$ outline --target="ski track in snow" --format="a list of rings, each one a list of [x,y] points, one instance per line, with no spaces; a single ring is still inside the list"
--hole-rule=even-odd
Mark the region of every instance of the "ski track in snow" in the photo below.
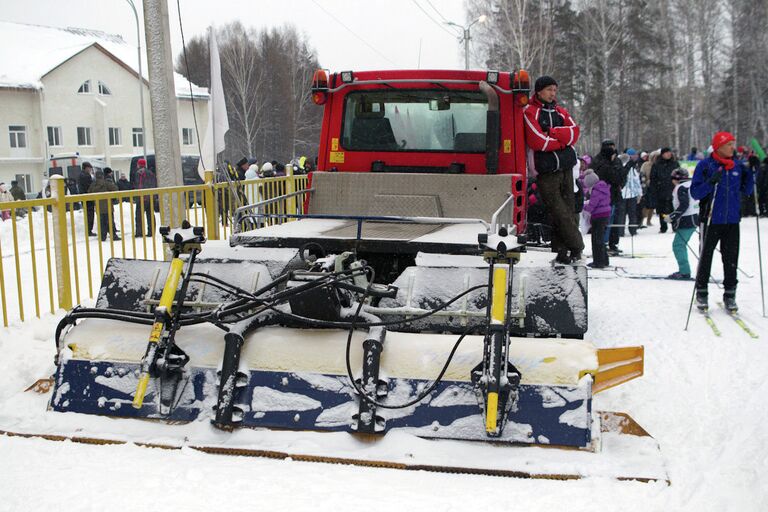
[[[99,510],[130,504],[131,509],[172,507],[184,510],[209,510],[212,505],[230,507],[247,503],[270,508],[289,506],[295,510],[332,511],[358,509],[389,511],[396,507],[422,511],[450,511],[501,507],[532,511],[574,510],[609,511],[768,511],[768,490],[763,481],[768,469],[768,415],[765,370],[768,366],[768,320],[762,318],[754,217],[743,220],[740,266],[756,277],[739,276],[738,300],[743,318],[761,337],[754,341],[717,307],[711,313],[724,335],[718,339],[694,311],[688,333],[683,331],[693,282],[626,279],[604,271],[599,274],[610,279],[589,280],[589,339],[600,347],[645,345],[645,376],[595,396],[594,408],[627,412],[659,441],[672,486],[593,478],[566,482],[403,471],[204,454],[190,449],[170,451],[133,446],[94,446],[31,439],[0,437],[0,511],[39,510]],[[37,422],[45,415],[46,397],[22,392],[29,384],[53,373],[53,331],[62,311],[0,330],[0,428],[10,429]],[[655,226],[641,231],[634,241],[635,252],[663,256],[659,258],[611,258],[611,263],[634,273],[667,274],[677,270],[671,249],[672,234],[658,234]],[[523,261],[545,263],[553,256],[531,252]],[[715,256],[713,277],[722,278],[720,259]],[[710,302],[719,300],[720,290],[710,284]],[[630,240],[624,237],[619,247],[629,252]]]

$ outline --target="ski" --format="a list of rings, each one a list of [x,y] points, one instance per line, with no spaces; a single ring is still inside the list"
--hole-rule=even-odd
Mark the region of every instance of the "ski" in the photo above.
[[[727,310],[722,302],[718,302],[718,305],[734,320],[736,324],[744,330],[751,338],[756,339],[760,336],[754,332],[744,321],[737,312],[734,312]]]
[[[703,310],[705,311],[701,311],[705,319],[705,320],[712,330],[715,335],[715,336],[719,337],[723,336],[721,332],[707,310]]]
[[[626,273],[619,276],[632,279],[657,280],[682,281],[682,282],[689,281],[693,281],[693,278],[679,279],[673,279],[666,275],[637,274],[630,273]]]

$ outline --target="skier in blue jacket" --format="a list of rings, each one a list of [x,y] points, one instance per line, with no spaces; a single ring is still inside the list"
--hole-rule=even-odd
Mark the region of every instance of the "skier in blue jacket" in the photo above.
[[[708,286],[714,249],[719,242],[724,270],[724,290],[723,301],[726,309],[733,312],[738,310],[735,299],[740,238],[739,224],[741,219],[741,198],[752,194],[754,186],[754,172],[734,157],[735,149],[735,140],[733,135],[727,132],[719,132],[714,135],[712,142],[713,152],[708,157],[697,164],[690,189],[691,196],[701,202],[701,220],[709,219],[709,226],[704,221],[701,225],[701,238],[703,244],[696,279],[696,305],[699,310],[704,311],[708,310]]]

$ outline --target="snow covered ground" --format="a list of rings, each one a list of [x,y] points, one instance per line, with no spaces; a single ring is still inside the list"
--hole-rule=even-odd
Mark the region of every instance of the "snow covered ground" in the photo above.
[[[645,376],[595,396],[595,408],[627,412],[659,441],[672,485],[618,481],[601,478],[566,481],[529,480],[364,468],[292,461],[208,455],[188,449],[170,451],[134,446],[93,446],[0,436],[0,510],[99,510],[125,506],[155,510],[167,506],[187,510],[209,510],[211,506],[289,507],[301,510],[390,510],[397,507],[413,510],[452,510],[510,508],[529,511],[576,510],[609,511],[768,511],[768,490],[762,478],[768,472],[767,385],[764,374],[768,364],[768,319],[762,318],[755,221],[752,217],[742,222],[741,268],[754,277],[739,274],[738,300],[743,317],[761,338],[752,339],[715,306],[712,315],[723,334],[719,339],[695,312],[688,331],[683,331],[693,283],[629,278],[628,274],[665,275],[677,270],[671,250],[672,233],[658,234],[655,226],[641,231],[634,241],[634,251],[640,258],[610,258],[619,271],[590,271],[588,338],[600,347],[645,344]],[[53,372],[53,329],[62,312],[0,330],[0,429],[20,429],[57,413],[44,411],[47,397],[23,392],[32,382]],[[549,261],[551,254],[529,253],[525,261]],[[719,301],[720,290],[710,284],[711,303]],[[714,262],[714,277],[722,278],[720,262]],[[630,238],[623,238],[620,246],[629,253]],[[768,222],[761,222],[763,237],[768,236]],[[88,416],[82,424],[94,425]]]

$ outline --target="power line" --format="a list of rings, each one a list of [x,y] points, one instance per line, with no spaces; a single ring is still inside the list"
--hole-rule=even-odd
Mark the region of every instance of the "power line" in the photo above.
[[[454,37],[459,37],[459,34],[447,29],[444,24],[441,23],[433,18],[416,0],[411,0],[418,8],[420,10],[436,25],[444,31]]]
[[[443,16],[441,12],[434,6],[430,0],[426,0],[427,4],[434,10],[443,21],[444,22],[448,22],[449,20]]]
[[[316,0],[312,0],[313,3],[330,17],[354,36],[380,56],[390,63],[396,66],[400,65],[393,61],[355,32],[330,12],[326,9]]]

